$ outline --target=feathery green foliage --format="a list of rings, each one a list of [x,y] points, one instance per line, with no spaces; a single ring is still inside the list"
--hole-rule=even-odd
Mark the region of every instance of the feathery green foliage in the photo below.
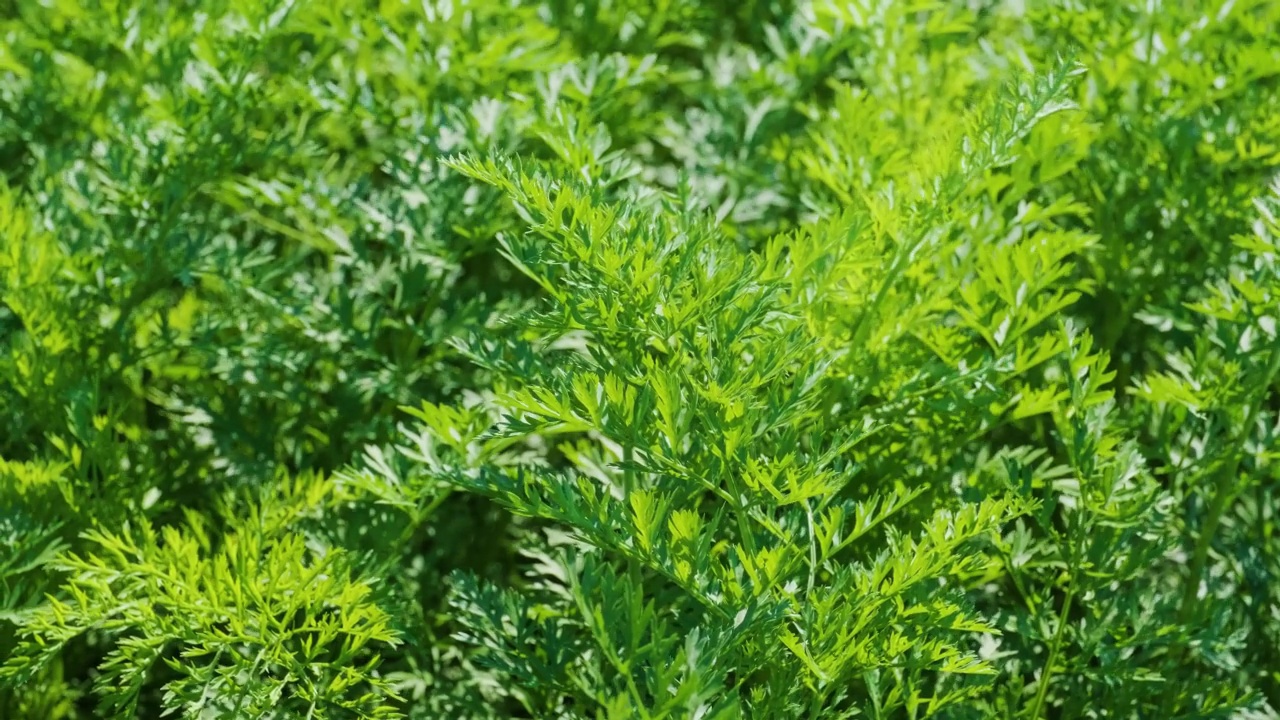
[[[682,0],[27,0],[0,4],[0,718],[55,720],[93,717],[698,719],[1275,717],[1280,710],[1280,336],[1280,4],[1267,0],[973,0],[757,0],[729,3]]]

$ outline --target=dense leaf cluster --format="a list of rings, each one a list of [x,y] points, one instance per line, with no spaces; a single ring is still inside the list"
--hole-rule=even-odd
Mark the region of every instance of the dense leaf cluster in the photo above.
[[[1280,705],[1280,122],[1280,4],[1270,0],[738,0],[0,0],[0,716],[36,720],[97,717],[694,719],[1275,717]]]

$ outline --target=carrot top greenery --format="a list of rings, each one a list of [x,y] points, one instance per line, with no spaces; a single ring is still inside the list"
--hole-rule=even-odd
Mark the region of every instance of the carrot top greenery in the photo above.
[[[132,718],[680,720],[1270,718],[1280,711],[1280,74],[1280,4],[1272,0],[738,0],[0,0],[0,718]]]

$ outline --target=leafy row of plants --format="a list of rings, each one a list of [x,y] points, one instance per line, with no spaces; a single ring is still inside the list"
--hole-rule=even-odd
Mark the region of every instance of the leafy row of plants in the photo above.
[[[1269,0],[796,0],[541,0],[27,0],[0,4],[0,716],[19,718],[897,718],[1275,717],[1280,706],[1280,442],[1280,38],[1280,5]]]

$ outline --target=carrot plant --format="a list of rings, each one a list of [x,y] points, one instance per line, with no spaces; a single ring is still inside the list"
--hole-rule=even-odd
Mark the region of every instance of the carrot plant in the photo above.
[[[1265,0],[1180,1],[620,0],[37,0],[0,3],[0,718],[764,718],[1266,718],[1280,710],[1280,468],[1280,40],[1280,4]]]

